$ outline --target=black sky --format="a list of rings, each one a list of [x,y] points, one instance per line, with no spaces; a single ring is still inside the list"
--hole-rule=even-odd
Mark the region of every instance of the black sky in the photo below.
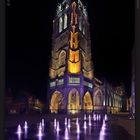
[[[52,22],[55,15],[57,0],[41,0],[37,1],[31,0],[10,0],[10,6],[7,6],[6,11],[6,84],[7,88],[12,88],[16,94],[20,90],[26,90],[40,96],[41,100],[46,96],[47,90],[48,66],[50,57],[51,49],[52,26]],[[92,49],[93,59],[95,74],[98,78],[104,77],[108,80],[114,83],[121,82],[125,83],[128,94],[130,95],[131,77],[131,50],[133,46],[134,36],[134,5],[133,0],[86,0],[82,1],[87,5],[91,32]]]

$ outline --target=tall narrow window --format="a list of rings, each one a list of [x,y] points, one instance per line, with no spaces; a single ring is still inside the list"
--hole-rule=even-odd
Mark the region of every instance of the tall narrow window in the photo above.
[[[109,106],[111,106],[111,97],[109,97]]]
[[[81,16],[79,19],[79,30],[82,31],[82,25]]]
[[[105,103],[105,94],[103,97],[103,106],[107,105]]]
[[[64,17],[64,29],[68,28],[67,27],[67,14],[65,14]]]
[[[85,26],[83,22],[83,33],[85,36]]]
[[[63,17],[60,17],[59,20],[59,34],[62,30],[62,25],[63,27],[62,18]]]
[[[106,97],[106,106],[108,106],[108,94]]]

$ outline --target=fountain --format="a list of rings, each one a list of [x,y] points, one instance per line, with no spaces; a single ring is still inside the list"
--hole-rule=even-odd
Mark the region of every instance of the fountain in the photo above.
[[[77,134],[81,133],[80,132],[80,126],[78,122],[77,127]]]
[[[19,125],[18,124],[17,133],[17,134],[21,134],[22,132],[21,126]]]
[[[65,118],[65,125],[67,125],[67,118]]]
[[[24,134],[26,134],[24,136],[26,140],[27,138],[27,127],[28,129],[27,121],[25,121],[24,126],[24,132],[25,130]]]
[[[24,126],[25,130],[26,129],[28,128],[27,121],[25,121]]]
[[[38,128],[38,130],[41,130],[42,132],[42,123],[40,121]]]
[[[93,116],[94,121],[96,121],[96,114],[94,114],[94,118]]]
[[[44,124],[44,119],[42,119],[42,127],[44,127],[45,123]]]
[[[84,120],[86,120],[86,113],[84,116]]]
[[[38,137],[42,137],[43,136],[42,129],[42,124],[40,122],[38,129]]]
[[[91,123],[91,116],[89,114],[89,126],[93,125]]]
[[[60,130],[59,121],[57,121],[56,131],[59,132]]]
[[[16,132],[18,135],[18,140],[21,140],[21,136],[22,130],[20,125],[18,125],[17,132]]]
[[[54,119],[54,126],[56,129],[56,119]]]
[[[65,134],[64,139],[68,140],[69,138],[68,132],[68,128],[66,126],[65,130]]]
[[[87,129],[87,124],[85,120],[84,123],[84,129]]]
[[[70,120],[69,118],[68,120],[68,128],[70,128],[71,127]]]
[[[103,120],[107,121],[108,119],[107,114],[105,114],[105,119]]]
[[[79,123],[79,121],[77,117],[76,119],[76,125],[80,124]]]

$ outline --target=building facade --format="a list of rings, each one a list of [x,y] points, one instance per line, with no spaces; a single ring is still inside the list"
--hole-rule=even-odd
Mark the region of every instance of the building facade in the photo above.
[[[94,90],[93,94],[94,104],[94,111],[101,112],[105,112],[114,114],[121,111],[122,109],[123,102],[122,97],[123,96],[125,91],[123,86],[122,85],[120,86],[113,86],[108,82],[105,80],[103,80],[101,81],[96,78],[94,78]]]
[[[50,79],[49,80],[49,88],[48,92],[49,100],[49,108],[52,113],[56,113],[62,110],[65,110],[71,113],[77,112],[83,110],[89,111],[93,110],[93,65],[91,59],[91,45],[88,19],[87,12],[85,7],[80,0],[64,0],[63,2],[58,4],[56,17],[53,21],[53,34],[52,55],[50,64],[49,75]]]

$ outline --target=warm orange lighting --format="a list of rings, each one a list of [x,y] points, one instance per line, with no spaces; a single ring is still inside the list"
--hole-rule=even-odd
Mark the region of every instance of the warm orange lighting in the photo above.
[[[83,71],[84,77],[89,78],[91,81],[93,78],[93,71],[88,71],[88,72],[83,69]]]
[[[53,112],[56,113],[58,112],[58,109],[62,109],[63,103],[63,96],[59,91],[55,91],[52,96],[50,105],[50,109],[53,114]]]
[[[74,1],[72,4],[72,8],[73,12],[71,14],[71,22],[72,26],[74,23],[76,26],[77,22],[77,15],[75,9],[76,11],[76,3]]]
[[[70,48],[75,49],[79,48],[78,47],[78,32],[74,33],[76,32],[70,32]],[[75,30],[74,28],[73,30]]]
[[[49,73],[50,78],[52,79],[56,77],[56,71],[55,70],[50,68]]]
[[[70,50],[69,52],[70,52],[69,60],[74,63],[79,61],[80,60],[79,57],[79,50],[75,51]]]
[[[71,73],[76,74],[80,73],[80,61],[75,63],[74,63],[70,61],[68,61],[68,71]]]
[[[79,93],[76,89],[72,89],[69,93],[68,98],[68,108],[69,112],[74,113],[78,112],[78,111],[80,108],[80,100]]]
[[[89,92],[86,92],[85,96],[84,97],[84,110],[93,110],[92,100],[91,96]]]
[[[76,6],[77,6],[75,2],[72,3],[72,8],[71,19],[72,31],[70,31],[70,45],[69,56],[68,67],[68,71],[71,73],[77,74],[80,73],[81,69],[79,50],[75,50],[78,49],[78,32],[76,32],[77,17],[76,10]]]

